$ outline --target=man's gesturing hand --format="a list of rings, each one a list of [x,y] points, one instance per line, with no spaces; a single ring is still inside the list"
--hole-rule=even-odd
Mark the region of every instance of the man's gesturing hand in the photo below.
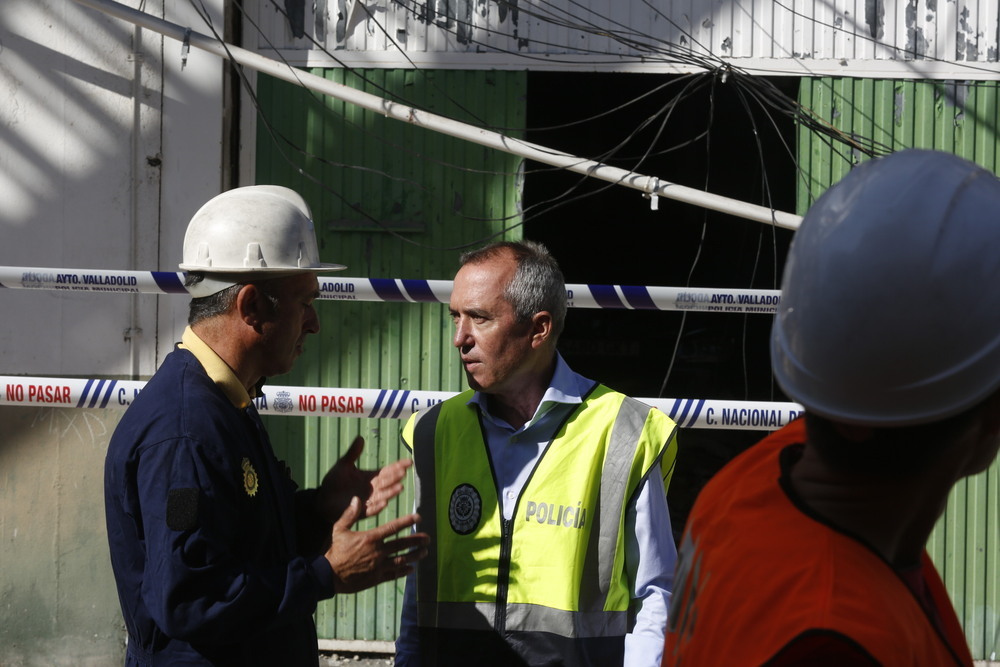
[[[360,501],[356,496],[332,528],[332,544],[325,555],[333,570],[336,593],[353,593],[408,574],[412,571],[412,563],[426,556],[429,537],[423,533],[416,533],[392,539],[386,539],[418,523],[420,517],[413,513],[367,531],[355,531],[351,528],[359,517]]]
[[[332,522],[338,519],[346,510],[351,499],[356,496],[365,502],[359,508],[360,514],[357,519],[374,516],[387,506],[388,501],[397,496],[403,489],[402,481],[413,461],[404,459],[388,465],[376,471],[358,469],[356,465],[364,446],[364,439],[360,436],[356,436],[349,449],[326,474],[320,486],[317,501],[321,515]]]

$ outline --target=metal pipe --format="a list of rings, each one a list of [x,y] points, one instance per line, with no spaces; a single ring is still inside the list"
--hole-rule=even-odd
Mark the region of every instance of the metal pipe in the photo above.
[[[142,89],[142,70],[144,54],[142,48],[142,28],[136,24],[134,28],[132,50],[130,56],[133,66],[132,96],[133,114],[133,124],[130,149],[131,153],[130,212],[131,221],[130,228],[130,268],[134,270],[138,268],[140,216],[140,204],[139,191],[142,175],[140,158]],[[130,378],[139,379],[139,338],[142,333],[138,294],[133,294],[130,300],[129,316],[129,326],[125,334],[129,344]]]
[[[648,195],[662,197],[759,222],[796,230],[802,220],[800,216],[670,183],[656,177],[639,174],[497,133],[384,99],[294,68],[288,65],[158,18],[110,0],[73,0],[80,4],[159,33],[179,41],[186,41],[192,46],[280,79],[356,105],[382,115],[484,146],[584,175],[638,190]]]

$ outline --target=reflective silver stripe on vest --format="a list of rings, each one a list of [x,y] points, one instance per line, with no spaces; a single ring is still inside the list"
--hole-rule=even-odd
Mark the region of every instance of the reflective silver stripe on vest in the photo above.
[[[512,603],[507,606],[507,630],[521,632],[547,632],[573,638],[583,638],[621,636],[628,632],[629,612],[607,612],[603,611],[581,612],[565,611],[537,605]],[[488,602],[468,603],[449,602],[445,603],[421,603],[418,608],[420,615],[437,614],[438,628],[460,630],[492,631],[496,605]]]
[[[628,612],[624,611],[613,612],[600,610],[585,612],[571,612],[538,605],[524,604],[509,604],[507,611],[507,629],[513,631],[536,632],[548,632],[572,638],[612,637],[625,635],[629,630]]]
[[[414,475],[414,492],[417,503],[417,514],[421,517],[420,530],[432,536],[437,535],[436,522],[436,480],[435,457],[435,431],[441,408],[440,403],[419,413],[416,418],[413,437]],[[433,538],[428,546],[428,555],[418,564],[419,572],[416,578],[417,586],[417,601],[435,600],[437,596],[437,542]],[[434,605],[418,605],[418,624],[432,627],[439,624],[435,614]]]
[[[637,443],[642,433],[650,407],[630,397],[625,397],[617,415],[611,433],[602,474],[599,506],[595,514],[590,533],[580,592],[580,610],[602,610],[610,588],[618,537],[619,522],[626,502],[626,487]]]

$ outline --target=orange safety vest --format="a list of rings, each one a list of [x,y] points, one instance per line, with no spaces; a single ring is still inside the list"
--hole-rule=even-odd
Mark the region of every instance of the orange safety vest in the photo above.
[[[804,420],[800,418],[735,458],[704,489],[693,508],[681,545],[663,661],[663,665],[762,665],[790,642],[808,632],[833,632],[848,638],[884,665],[972,665],[971,655],[945,589],[925,551],[922,563],[923,577],[940,617],[943,635],[899,574],[867,545],[808,514],[783,488],[781,459],[788,446],[805,442]]]

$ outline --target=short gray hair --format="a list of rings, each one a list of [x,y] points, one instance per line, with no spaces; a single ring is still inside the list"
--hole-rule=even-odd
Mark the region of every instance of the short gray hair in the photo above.
[[[508,253],[514,257],[517,267],[514,275],[504,292],[504,297],[513,307],[518,322],[527,322],[538,312],[549,311],[553,320],[553,340],[557,340],[564,327],[567,309],[567,296],[564,277],[555,259],[543,244],[532,241],[501,241],[461,254],[459,265],[476,264],[502,257]]]
[[[275,309],[278,305],[278,298],[272,294],[271,287],[265,287],[265,284],[272,281],[249,281],[245,283],[237,283],[205,297],[192,298],[189,306],[188,325],[193,325],[201,321],[227,313],[233,307],[237,295],[242,287],[247,284],[254,284],[265,296]],[[192,272],[185,277],[185,287],[196,284],[205,278],[203,272]]]

